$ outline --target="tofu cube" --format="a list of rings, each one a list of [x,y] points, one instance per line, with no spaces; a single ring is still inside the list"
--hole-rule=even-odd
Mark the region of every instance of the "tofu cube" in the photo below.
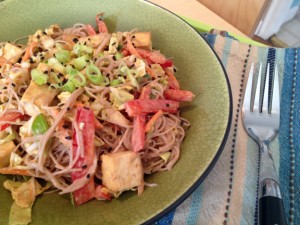
[[[13,45],[14,44],[6,43],[3,49],[3,57],[8,60],[12,63],[16,63],[20,57],[22,53],[22,49]]]
[[[26,90],[22,97],[21,101],[20,101],[26,111],[27,114],[31,116],[37,115],[37,114],[41,113],[41,106],[49,106],[55,97],[58,93],[58,91],[56,90],[49,89],[48,85],[39,85],[37,84],[33,81],[31,81],[29,86]]]
[[[139,32],[134,34],[135,38],[132,39],[132,43],[136,46],[134,47],[141,48],[147,50],[152,50],[151,33],[149,32]]]
[[[15,148],[16,147],[13,141],[9,141],[11,142],[6,142],[2,144],[0,144],[0,168],[4,168],[9,166],[10,160],[10,156],[12,152]]]
[[[120,152],[108,154],[101,155],[102,163],[102,181],[104,186],[112,193],[119,193],[123,191],[131,189],[138,186],[143,185],[144,181],[143,180],[143,172],[141,159],[138,153],[133,152],[129,151],[123,151],[125,152]]]

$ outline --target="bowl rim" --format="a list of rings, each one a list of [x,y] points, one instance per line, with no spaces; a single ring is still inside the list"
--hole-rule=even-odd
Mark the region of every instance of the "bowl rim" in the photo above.
[[[196,181],[194,184],[189,187],[187,191],[186,191],[176,200],[167,207],[162,210],[162,211],[151,218],[142,223],[142,225],[151,225],[169,213],[182,203],[186,199],[187,199],[206,178],[209,174],[215,165],[223,151],[227,141],[230,132],[233,110],[233,101],[231,87],[228,75],[224,66],[221,60],[215,51],[202,34],[198,32],[195,28],[179,16],[173,12],[155,3],[148,1],[150,0],[144,0],[149,4],[155,7],[162,9],[183,21],[190,27],[203,39],[217,59],[223,71],[226,81],[229,98],[229,112],[227,124],[225,132],[221,143],[213,159],[200,177]]]

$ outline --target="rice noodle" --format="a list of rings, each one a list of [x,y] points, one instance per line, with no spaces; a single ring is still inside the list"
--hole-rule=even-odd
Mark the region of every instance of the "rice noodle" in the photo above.
[[[140,90],[144,87],[150,88],[150,94],[146,98],[165,100],[164,93],[168,88],[168,78],[163,69],[161,74],[154,78],[139,73],[146,70],[145,65],[150,66],[148,61],[134,55],[128,47],[127,42],[131,43],[136,30],[130,32],[111,34],[103,32],[94,37],[89,36],[91,27],[85,24],[79,23],[72,27],[64,29],[54,26],[42,34],[30,36],[28,40],[38,42],[37,47],[27,50],[27,46],[21,46],[22,54],[18,58],[4,59],[4,65],[0,65],[0,117],[9,112],[19,112],[26,117],[28,113],[21,103],[23,96],[33,79],[30,71],[40,66],[45,69],[44,74],[48,76],[54,73],[61,82],[54,87],[58,89],[70,79],[70,74],[62,74],[61,67],[59,71],[55,68],[51,68],[45,60],[55,57],[62,47],[66,49],[73,58],[69,63],[59,63],[64,67],[75,68],[73,47],[78,41],[83,45],[89,45],[85,42],[94,42],[87,48],[80,51],[89,51],[92,45],[93,51],[88,56],[86,61],[95,66],[101,73],[101,82],[91,82],[87,76],[87,67],[79,70],[87,79],[85,86],[78,87],[71,93],[59,90],[59,95],[54,97],[52,103],[39,105],[37,112],[45,115],[49,128],[43,133],[33,135],[32,128],[36,114],[29,121],[20,119],[16,121],[6,119],[0,120],[0,125],[7,124],[20,133],[20,137],[15,138],[16,148],[12,151],[21,158],[20,167],[25,168],[31,176],[41,178],[52,183],[53,189],[48,193],[59,191],[59,195],[76,191],[84,186],[94,177],[101,181],[102,173],[100,157],[102,154],[115,153],[132,150],[134,145],[134,118],[128,116],[124,109],[125,102],[132,99],[137,99],[141,94]],[[145,140],[144,147],[138,153],[142,161],[144,174],[150,174],[171,169],[180,157],[180,147],[185,135],[185,129],[191,124],[177,113],[164,113],[155,121],[152,131],[145,133]],[[95,136],[95,155],[91,165],[87,165],[86,174],[90,176],[83,176],[76,180],[72,180],[72,173],[85,171],[75,163],[87,154],[85,149],[84,134],[85,130],[81,128],[81,124],[76,121],[76,107],[87,107],[93,111],[96,123]],[[34,104],[44,97],[44,93],[30,95],[29,103]],[[44,48],[39,39],[43,39],[45,35],[55,44]],[[118,48],[124,48],[118,51],[120,59],[111,53],[111,40],[114,40],[116,45],[114,51]],[[144,184],[134,188],[141,194],[146,186],[152,187],[157,185],[144,182]],[[145,124],[153,117],[152,113],[145,115]],[[28,53],[30,58],[24,63],[22,57]],[[45,84],[51,87],[50,77]],[[17,59],[18,63],[11,63],[10,59]],[[76,141],[76,150],[73,149],[74,137]],[[111,119],[113,114],[118,116],[116,120]],[[3,41],[0,45],[0,49],[6,45]],[[139,60],[143,60],[142,65],[137,65]],[[122,57],[121,53],[130,55]]]

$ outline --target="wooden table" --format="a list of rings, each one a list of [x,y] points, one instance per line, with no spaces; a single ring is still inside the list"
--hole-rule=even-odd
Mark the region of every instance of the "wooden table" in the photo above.
[[[210,10],[197,1],[195,0],[149,0],[149,1],[161,6],[179,15],[187,17],[201,22],[210,25],[216,29],[221,30],[225,30],[227,31],[243,37],[246,37],[246,35]]]

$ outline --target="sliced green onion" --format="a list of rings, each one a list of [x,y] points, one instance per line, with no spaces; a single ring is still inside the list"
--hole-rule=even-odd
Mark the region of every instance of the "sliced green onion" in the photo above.
[[[119,60],[124,57],[122,53],[119,52],[115,54],[116,60]]]
[[[73,60],[73,64],[75,68],[76,69],[80,71],[81,70],[85,68],[83,67],[86,67],[90,58],[88,55],[83,55],[83,56],[76,58]]]
[[[45,118],[43,114],[39,114],[34,120],[32,124],[32,131],[34,135],[37,135],[45,133],[49,128],[49,126],[46,119]]]
[[[32,79],[36,84],[41,85],[46,84],[48,80],[48,75],[45,74],[37,69],[33,69],[32,71],[31,69],[31,75]]]
[[[86,54],[91,54],[93,53],[93,49],[92,48],[87,46],[80,43],[78,43],[74,45],[73,50],[74,53],[79,56],[82,56]]]
[[[98,85],[103,82],[103,77],[101,73],[101,72],[98,67],[93,64],[91,64],[87,66],[86,70],[86,74],[91,83]]]
[[[52,83],[58,84],[59,83],[62,81],[58,76],[59,75],[55,72],[50,72],[49,77],[49,82]]]
[[[72,69],[75,69],[70,65],[68,64],[65,68],[65,74],[69,74]]]
[[[69,74],[69,80],[73,82],[74,83],[76,87],[81,87],[85,85],[86,85],[86,79],[84,75],[77,70],[76,69],[72,69]]]
[[[67,83],[64,84],[61,88],[61,90],[72,93],[73,92],[75,91],[76,87],[73,81],[69,80],[68,79]]]
[[[0,136],[4,136],[6,137],[1,137],[0,141],[0,145],[7,142],[11,141],[17,138],[18,136],[17,132],[13,129],[10,126],[9,129],[9,134],[5,136],[5,134]],[[5,129],[4,131],[1,131],[0,133],[3,134],[1,133],[6,133]]]
[[[116,86],[120,84],[122,82],[118,79],[115,79],[111,81],[110,85],[112,86]]]
[[[64,73],[65,69],[65,67],[55,58],[52,58],[48,59],[48,65],[52,68],[60,72],[60,73]]]
[[[55,58],[61,63],[67,63],[71,60],[71,56],[70,51],[64,50],[63,50],[59,51],[59,52],[55,54]]]

